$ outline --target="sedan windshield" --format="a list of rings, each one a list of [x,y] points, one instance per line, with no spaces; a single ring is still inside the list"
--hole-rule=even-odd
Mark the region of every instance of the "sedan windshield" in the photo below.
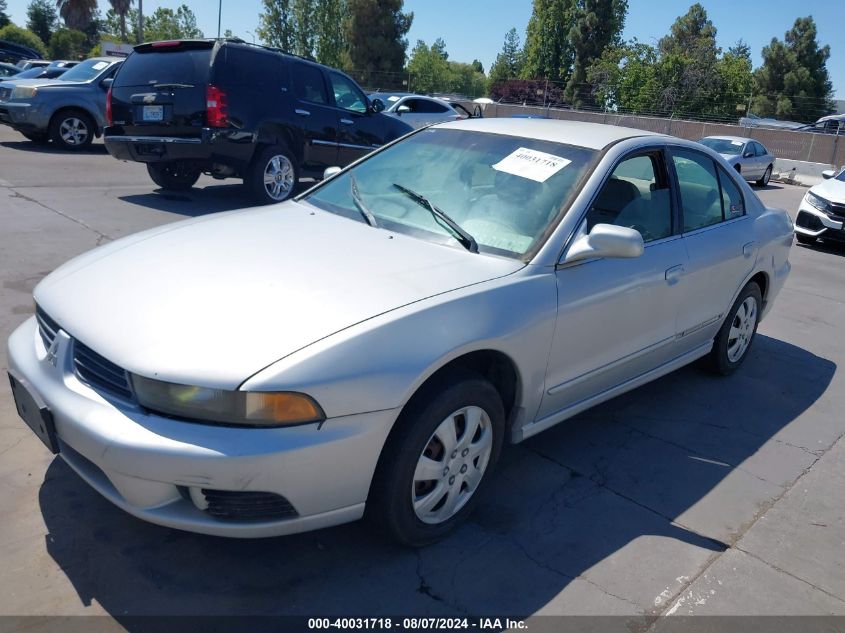
[[[718,138],[706,138],[699,141],[702,144],[721,154],[732,155],[737,155],[741,153],[744,146],[742,141]]]
[[[110,66],[110,62],[102,60],[90,59],[80,63],[69,70],[60,77],[61,81],[82,82],[90,81],[101,74]]]
[[[543,239],[549,227],[564,209],[596,154],[595,150],[539,140],[456,129],[429,128],[379,153],[326,183],[304,199],[322,209],[363,222],[362,205],[374,216],[378,227],[437,242],[489,253],[518,258],[523,256]]]

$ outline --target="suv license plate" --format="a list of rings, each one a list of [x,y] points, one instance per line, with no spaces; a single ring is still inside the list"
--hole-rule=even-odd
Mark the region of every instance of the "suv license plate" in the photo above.
[[[50,450],[53,454],[57,454],[59,450],[52,413],[39,397],[28,385],[25,380],[18,376],[10,369],[8,374],[15,404],[19,415]]]
[[[151,106],[143,106],[142,117],[144,121],[163,121],[163,105],[153,105]]]

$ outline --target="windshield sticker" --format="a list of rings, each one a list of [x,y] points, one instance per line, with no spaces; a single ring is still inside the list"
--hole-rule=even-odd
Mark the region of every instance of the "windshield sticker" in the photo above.
[[[542,183],[550,177],[570,164],[571,160],[550,154],[526,148],[520,148],[492,166],[493,169]]]
[[[739,141],[732,141],[731,144],[735,146],[739,146],[743,145],[743,142]]]
[[[93,70],[102,70],[102,69],[107,67],[108,66],[108,62],[101,61],[94,64],[92,67]]]
[[[394,95],[395,96],[391,96],[386,99],[390,102],[394,102],[399,100],[399,97]]]

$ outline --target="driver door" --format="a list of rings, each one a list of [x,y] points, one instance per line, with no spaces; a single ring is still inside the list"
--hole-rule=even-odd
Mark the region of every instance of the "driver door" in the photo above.
[[[364,156],[385,143],[385,126],[381,125],[378,116],[371,112],[368,99],[351,79],[337,72],[328,72],[338,119],[339,164],[344,166]]]
[[[617,164],[585,215],[580,230],[586,234],[598,223],[635,228],[642,234],[645,248],[642,256],[622,259],[596,258],[558,265],[556,275],[558,294],[558,312],[546,380],[546,389],[539,413],[540,418],[552,415],[608,390],[661,365],[677,355],[677,316],[686,292],[684,273],[687,263],[687,255],[680,233],[675,201],[663,150],[654,150],[628,155]]]

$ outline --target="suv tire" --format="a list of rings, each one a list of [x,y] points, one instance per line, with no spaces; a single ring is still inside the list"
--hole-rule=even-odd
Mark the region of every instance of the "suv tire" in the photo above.
[[[251,193],[256,203],[261,205],[277,203],[287,199],[293,194],[299,178],[299,169],[296,159],[287,147],[283,145],[274,145],[266,147],[258,152],[253,161],[248,174],[244,181]]]
[[[66,150],[78,151],[88,148],[93,141],[96,131],[96,124],[90,115],[79,109],[67,109],[59,112],[52,118],[49,130],[50,137],[57,146]]]
[[[148,173],[152,180],[164,190],[177,191],[185,191],[190,189],[198,180],[201,172],[198,168],[191,167],[179,162],[166,162],[162,163],[147,163],[147,167]]]

